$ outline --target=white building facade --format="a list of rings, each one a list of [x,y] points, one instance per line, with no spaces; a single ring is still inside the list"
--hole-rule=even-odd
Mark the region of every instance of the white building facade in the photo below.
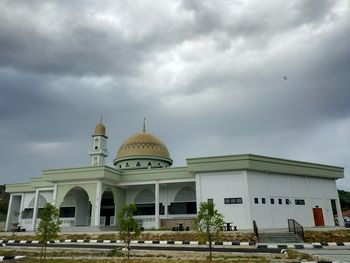
[[[40,220],[40,212],[47,202],[53,203],[59,210],[63,229],[114,229],[118,226],[117,214],[127,204],[134,203],[137,207],[135,217],[145,229],[171,228],[180,222],[190,229],[201,202],[213,201],[216,207],[224,216],[224,220],[241,229],[252,229],[253,219],[261,229],[287,228],[287,219],[293,219],[305,227],[339,226],[343,222],[335,180],[344,177],[344,171],[342,167],[288,160],[250,154],[196,158],[188,158],[186,167],[171,167],[172,163],[167,147],[162,141],[145,130],[130,137],[121,145],[113,162],[115,167],[107,167],[104,162],[108,155],[106,130],[101,120],[92,136],[91,155],[91,167],[44,170],[41,177],[33,178],[29,183],[11,184],[6,185],[6,191],[11,194],[6,225],[6,229],[10,230],[17,224],[29,231],[34,231]]]

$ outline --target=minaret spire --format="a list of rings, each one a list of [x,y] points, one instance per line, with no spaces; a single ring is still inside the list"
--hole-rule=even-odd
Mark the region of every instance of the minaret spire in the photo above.
[[[141,131],[146,132],[146,118],[144,118],[143,123],[143,130]]]
[[[95,133],[92,136],[92,140],[91,149],[89,153],[91,157],[91,165],[94,166],[104,166],[105,164],[105,160],[108,155],[107,144],[107,140],[108,136],[106,134],[106,127],[103,125],[102,120],[103,117],[101,113],[100,122],[96,125],[95,129]]]

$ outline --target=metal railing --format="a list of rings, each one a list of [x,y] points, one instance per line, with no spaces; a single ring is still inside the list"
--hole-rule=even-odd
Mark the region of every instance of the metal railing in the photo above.
[[[289,232],[293,232],[298,236],[304,241],[304,231],[302,225],[299,224],[296,220],[292,219],[288,219],[288,226]]]
[[[256,238],[257,238],[257,242],[259,242],[259,234],[258,227],[255,220],[253,220],[253,228]]]

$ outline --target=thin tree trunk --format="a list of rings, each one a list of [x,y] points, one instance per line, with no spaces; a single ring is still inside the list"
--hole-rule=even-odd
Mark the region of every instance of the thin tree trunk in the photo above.
[[[46,254],[47,244],[45,241],[44,248],[44,262],[46,259]]]
[[[43,255],[44,245],[43,243],[41,247],[40,258],[40,262],[43,262]]]
[[[209,247],[210,255],[209,260],[211,263],[212,259],[212,242],[211,235],[209,235]]]
[[[128,233],[128,244],[127,248],[128,258],[129,260],[130,255],[129,250],[130,252],[130,233]]]

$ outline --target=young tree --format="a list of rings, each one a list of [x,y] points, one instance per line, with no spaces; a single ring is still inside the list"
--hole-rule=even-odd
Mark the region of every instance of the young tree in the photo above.
[[[40,219],[41,220],[37,229],[37,235],[42,245],[41,249],[40,262],[44,262],[42,261],[46,259],[46,252],[47,242],[58,237],[59,227],[61,223],[59,219],[59,212],[57,208],[52,204],[51,203],[47,203],[44,207],[41,212]]]
[[[208,242],[210,255],[209,257],[210,263],[212,260],[212,253],[213,243],[219,236],[221,231],[224,224],[223,215],[216,210],[213,202],[201,202],[200,205],[198,214],[194,222],[198,237],[202,241],[206,243]]]
[[[137,238],[140,235],[141,229],[138,224],[136,220],[134,219],[133,214],[136,210],[136,206],[135,204],[131,204],[127,206],[126,206],[122,209],[118,215],[119,225],[119,235],[120,237],[125,243],[127,251],[127,256],[129,260],[130,254],[129,252],[130,248],[130,243],[133,238]]]

